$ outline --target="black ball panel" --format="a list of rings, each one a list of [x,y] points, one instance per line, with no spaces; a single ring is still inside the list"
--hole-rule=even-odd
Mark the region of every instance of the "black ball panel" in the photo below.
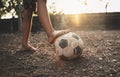
[[[61,39],[59,43],[59,46],[63,49],[67,47],[68,45],[68,40],[66,39]]]
[[[72,37],[78,40],[79,40],[79,37],[78,36],[73,34]]]
[[[81,50],[80,46],[76,46],[78,47],[74,48],[74,50],[73,50],[75,55],[77,55],[81,53],[82,49]]]

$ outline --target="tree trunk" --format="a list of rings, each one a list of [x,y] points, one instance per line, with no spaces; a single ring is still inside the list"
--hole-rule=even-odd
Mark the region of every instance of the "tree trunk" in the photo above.
[[[18,0],[18,26],[20,33],[22,30],[22,9],[21,0]]]

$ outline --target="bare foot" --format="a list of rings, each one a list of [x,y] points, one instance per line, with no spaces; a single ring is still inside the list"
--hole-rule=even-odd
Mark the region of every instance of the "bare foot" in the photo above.
[[[22,50],[26,50],[34,52],[38,51],[37,50],[37,49],[29,44],[25,44],[27,45],[22,45]]]
[[[67,30],[63,30],[55,31],[52,33],[52,36],[48,37],[48,40],[50,44],[53,44],[58,37],[65,34],[70,32],[70,30],[68,28]]]

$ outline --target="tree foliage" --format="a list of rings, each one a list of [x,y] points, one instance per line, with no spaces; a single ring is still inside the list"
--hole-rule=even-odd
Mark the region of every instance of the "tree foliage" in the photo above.
[[[18,16],[19,3],[18,5],[19,0],[0,0],[0,18],[4,15],[11,12],[11,10],[15,10],[14,13],[15,11]]]
[[[52,15],[59,15],[63,14],[63,10],[57,11],[57,9],[55,5],[55,2],[52,2],[52,5],[50,6],[49,7],[50,12],[48,12]]]

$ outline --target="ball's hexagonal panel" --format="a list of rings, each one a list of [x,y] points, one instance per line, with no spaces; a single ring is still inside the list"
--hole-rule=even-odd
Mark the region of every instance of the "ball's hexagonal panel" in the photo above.
[[[59,46],[63,49],[67,47],[68,45],[68,40],[66,39],[61,39],[59,43]]]

